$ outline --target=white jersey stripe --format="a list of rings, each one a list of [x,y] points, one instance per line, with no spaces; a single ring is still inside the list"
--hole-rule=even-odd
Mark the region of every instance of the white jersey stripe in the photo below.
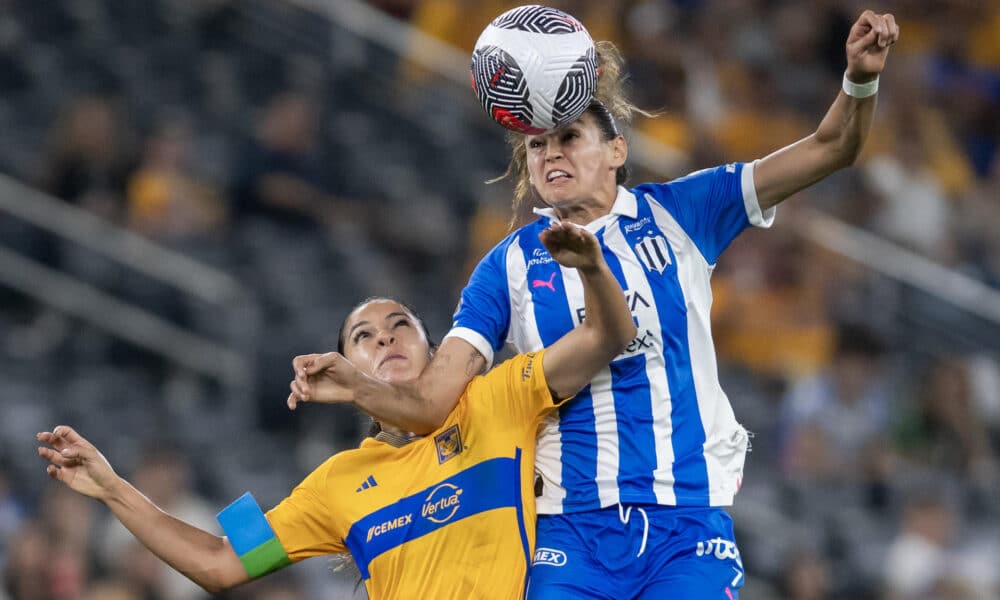
[[[597,444],[596,453],[597,459],[595,480],[598,490],[598,494],[602,507],[617,503],[619,499],[618,480],[619,450],[617,417],[612,389],[612,376],[609,368],[605,367],[591,380],[590,387]],[[583,288],[577,270],[559,267],[570,307],[581,307],[585,305]]]
[[[710,313],[712,301],[710,278],[713,270],[675,219],[649,194],[644,197],[649,203],[656,225],[672,240],[684,239],[686,248],[675,253],[678,258],[678,280],[687,304],[687,338],[692,365],[699,365],[692,373],[701,424],[705,433],[704,452],[708,481],[709,500],[712,505],[732,503],[739,477],[726,470],[732,466],[721,461],[719,454],[731,454],[718,446],[734,436],[745,440],[745,432],[737,422],[731,406],[719,382],[716,355],[712,346]]]
[[[535,314],[534,305],[527,278],[527,268],[519,239],[514,239],[508,248],[506,259],[508,289],[511,306],[511,324],[509,328],[507,342],[511,344],[521,353],[541,350],[543,346],[535,320]]]
[[[646,353],[646,376],[649,382],[651,407],[653,418],[653,435],[658,466],[654,472],[653,491],[659,504],[674,505],[676,501],[672,485],[674,478],[672,472],[674,453],[672,443],[671,398],[661,351]],[[627,285],[626,293],[633,313],[639,323],[659,323],[660,319],[653,301],[653,294],[643,267],[638,261],[616,222],[605,230],[604,243],[618,257]],[[649,336],[661,344],[660,335]]]

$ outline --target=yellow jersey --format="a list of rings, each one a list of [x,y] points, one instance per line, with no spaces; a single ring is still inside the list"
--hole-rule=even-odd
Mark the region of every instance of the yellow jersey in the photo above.
[[[314,471],[264,518],[248,494],[220,514],[220,522],[252,577],[309,557],[351,551],[372,599],[474,598],[505,599],[522,598],[535,539],[534,476],[533,472],[536,431],[545,415],[558,406],[548,388],[541,364],[543,352],[515,356],[483,376],[474,378],[444,424],[435,432],[399,448],[369,437],[358,449],[337,453]]]

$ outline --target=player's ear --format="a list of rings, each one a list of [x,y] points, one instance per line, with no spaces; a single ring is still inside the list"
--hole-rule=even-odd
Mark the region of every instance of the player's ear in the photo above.
[[[628,146],[624,136],[618,135],[611,141],[612,147],[612,161],[611,166],[616,169],[625,164],[628,154]]]

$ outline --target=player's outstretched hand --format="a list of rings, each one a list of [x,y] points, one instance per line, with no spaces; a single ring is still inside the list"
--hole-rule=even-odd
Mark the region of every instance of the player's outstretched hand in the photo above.
[[[38,454],[51,463],[46,467],[49,476],[63,483],[73,490],[84,495],[101,500],[107,499],[121,480],[106,459],[96,448],[69,426],[59,425],[50,432],[41,432],[36,435],[37,440],[49,446],[38,447]]]
[[[324,354],[297,355],[293,360],[294,378],[290,385],[291,392],[286,403],[290,409],[295,410],[299,402],[337,403],[354,401],[354,387],[360,379],[360,375],[355,366],[337,351]]]
[[[539,238],[551,255],[559,264],[568,268],[588,269],[596,267],[601,259],[601,249],[597,238],[587,230],[566,220],[557,221],[553,220],[548,228],[540,234]]]
[[[900,30],[892,14],[877,14],[870,10],[865,10],[851,28],[846,44],[847,60],[847,78],[854,83],[865,83],[872,80],[883,71],[890,47],[899,40]]]

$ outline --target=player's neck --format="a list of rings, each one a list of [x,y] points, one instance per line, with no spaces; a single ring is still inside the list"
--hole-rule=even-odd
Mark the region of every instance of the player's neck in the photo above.
[[[587,201],[567,206],[556,207],[555,212],[558,217],[579,225],[586,225],[597,219],[606,215],[610,212],[612,203],[604,203],[596,201]]]
[[[552,205],[558,217],[579,225],[586,225],[601,217],[609,214],[617,196],[617,186],[612,186],[610,190],[603,190],[591,197]]]

